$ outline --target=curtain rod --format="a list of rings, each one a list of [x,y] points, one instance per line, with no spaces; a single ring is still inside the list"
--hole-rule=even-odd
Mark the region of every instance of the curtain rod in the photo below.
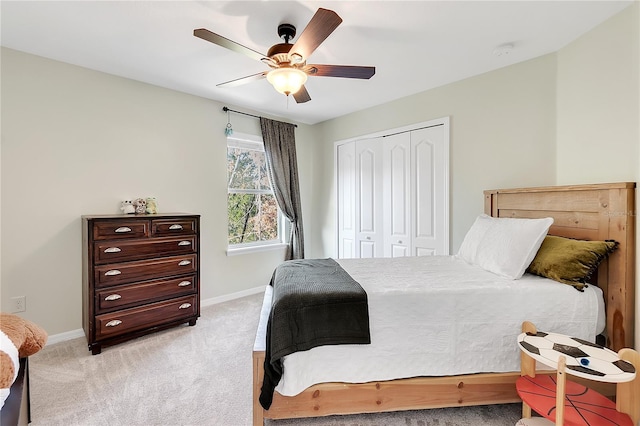
[[[225,106],[223,106],[222,110],[225,112],[231,112],[240,114],[256,118],[260,119],[262,117],[244,112],[233,110]],[[298,127],[296,124],[292,124],[297,128]]]

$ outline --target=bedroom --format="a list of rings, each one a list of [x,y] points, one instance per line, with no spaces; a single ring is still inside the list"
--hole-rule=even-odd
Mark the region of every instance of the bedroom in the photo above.
[[[45,326],[50,335],[62,340],[81,336],[80,245],[80,214],[117,212],[120,200],[139,195],[156,195],[161,211],[188,211],[202,214],[202,253],[208,260],[202,263],[202,301],[216,302],[263,287],[283,255],[275,251],[227,258],[224,200],[226,196],[224,157],[226,115],[219,111],[224,104],[8,49],[2,49],[2,309],[8,310],[9,297],[27,295],[26,317]],[[637,181],[640,168],[638,86],[639,6],[636,2],[559,51],[316,125],[299,124],[297,132],[304,220],[306,225],[308,257],[331,256],[334,249],[333,188],[333,142],[373,131],[446,116],[452,117],[451,173],[451,252],[455,252],[476,215],[482,211],[482,190],[502,187],[628,181]],[[258,129],[255,119],[233,116],[233,126],[238,132],[256,133]],[[189,173],[164,173],[175,168]],[[249,272],[244,264],[260,265]],[[636,342],[640,327],[636,315]]]

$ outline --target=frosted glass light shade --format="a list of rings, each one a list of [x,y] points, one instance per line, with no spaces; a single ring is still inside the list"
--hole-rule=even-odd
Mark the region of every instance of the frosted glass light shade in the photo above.
[[[300,70],[295,68],[285,68],[278,68],[271,71],[267,74],[267,79],[277,91],[286,95],[293,94],[299,91],[301,87],[307,80],[307,74]]]

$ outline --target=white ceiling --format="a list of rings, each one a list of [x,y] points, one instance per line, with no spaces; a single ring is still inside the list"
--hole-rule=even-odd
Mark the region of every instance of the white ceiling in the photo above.
[[[313,124],[482,73],[556,51],[631,4],[632,1],[302,1],[295,2],[271,1],[0,1],[2,46],[203,97],[295,121]],[[265,64],[192,36],[195,28],[204,28],[265,54],[271,45],[282,42],[276,34],[279,23],[295,24],[299,35],[319,7],[335,10],[344,21],[311,56],[309,63],[376,66],[376,74],[369,81],[311,76],[306,85],[312,101],[300,105],[275,91],[265,79],[237,87],[217,88],[217,84],[267,70]],[[500,56],[492,54],[496,47],[506,43],[514,44],[513,52]]]

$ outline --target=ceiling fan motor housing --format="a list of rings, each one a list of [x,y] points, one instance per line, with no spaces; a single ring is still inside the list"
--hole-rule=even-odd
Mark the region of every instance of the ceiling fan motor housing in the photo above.
[[[280,24],[278,27],[278,35],[286,41],[272,46],[271,46],[267,53],[267,56],[275,61],[278,65],[289,64],[291,60],[289,53],[293,45],[288,42],[296,35],[296,27],[290,24]]]
[[[293,45],[286,43],[280,43],[270,47],[266,55],[274,59],[277,59],[273,57],[279,55],[284,55],[285,60],[283,61],[288,62],[288,54]],[[279,59],[277,62],[281,62]]]
[[[289,43],[289,40],[291,40],[295,37],[296,31],[296,27],[291,24],[283,23],[285,24],[280,24],[278,27],[278,33],[279,37],[284,39],[285,43]]]

